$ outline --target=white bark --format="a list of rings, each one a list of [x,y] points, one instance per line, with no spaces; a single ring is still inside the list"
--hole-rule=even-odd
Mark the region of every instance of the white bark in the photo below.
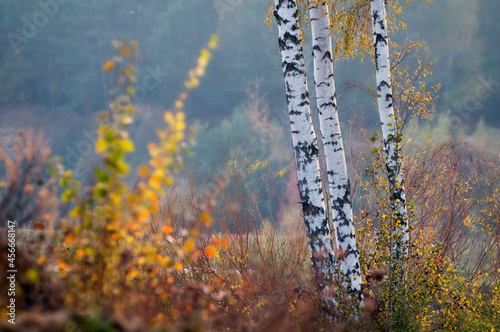
[[[359,260],[359,253],[356,242],[350,193],[350,187],[338,114],[332,59],[333,54],[329,27],[330,23],[328,8],[324,0],[316,4],[311,4],[309,10],[313,43],[314,73],[317,107],[320,123],[320,129],[323,141],[323,147],[326,161],[328,186],[332,211],[333,224],[336,236],[336,246],[339,253],[339,266],[342,274],[343,286],[349,293],[354,294],[362,301],[361,287],[362,283]]]
[[[306,225],[311,260],[317,284],[323,293],[323,298],[329,302],[335,304],[334,295],[330,287],[332,283],[335,259],[333,255],[333,251],[322,188],[317,140],[312,123],[304,62],[300,28],[298,21],[298,10],[295,0],[275,0],[275,9],[274,14],[276,18],[279,31],[279,45],[281,54],[292,137],[292,144],[295,151],[297,170],[298,184],[302,205],[304,221]]]
[[[377,91],[378,105],[385,148],[385,155],[391,199],[391,203],[393,206],[393,219],[396,223],[395,257],[403,266],[408,253],[408,245],[409,241],[408,228],[408,219],[406,210],[405,199],[404,180],[402,174],[402,166],[400,156],[400,139],[393,107],[392,90],[391,81],[387,24],[385,6],[385,0],[370,0],[371,8],[376,70]]]

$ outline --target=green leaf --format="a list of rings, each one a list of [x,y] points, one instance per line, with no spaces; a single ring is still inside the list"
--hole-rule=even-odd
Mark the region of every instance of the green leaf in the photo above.
[[[117,167],[120,172],[120,173],[124,174],[128,174],[129,172],[129,165],[124,162],[120,160],[118,160],[116,164]]]
[[[109,176],[103,169],[99,168],[97,168],[96,171],[96,176],[99,182],[101,182],[105,183],[109,182]]]
[[[114,141],[115,139],[115,135],[112,129],[108,127],[109,128],[105,128],[105,130],[104,139],[109,143]]]
[[[34,283],[35,283],[39,281],[39,275],[38,270],[34,268],[31,268],[26,271],[25,275],[28,280]]]
[[[372,153],[377,153],[378,152],[378,148],[373,148]]]
[[[94,197],[99,198],[105,198],[108,192],[106,188],[102,187],[96,186],[93,193]]]
[[[65,202],[67,202],[71,200],[74,195],[74,191],[70,189],[66,189],[61,196],[62,200]]]

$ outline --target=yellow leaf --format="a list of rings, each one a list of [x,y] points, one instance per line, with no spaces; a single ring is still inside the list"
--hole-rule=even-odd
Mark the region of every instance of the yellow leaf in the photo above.
[[[165,123],[166,121],[169,125],[170,124],[174,123],[174,117],[172,113],[170,112],[165,112],[164,117]]]
[[[126,163],[120,160],[119,159],[116,163],[116,165],[119,170],[122,174],[128,174],[130,169],[129,165]]]
[[[105,62],[102,68],[104,70],[102,71],[108,72],[114,69],[115,65],[115,62],[113,60],[109,60]]]
[[[200,215],[200,219],[205,225],[206,226],[210,226],[212,223],[212,219],[209,213],[207,212],[202,212]]]
[[[75,207],[75,208],[71,210],[70,215],[71,217],[76,218],[80,216],[80,212],[81,212],[79,207]]]
[[[166,185],[170,187],[171,186],[174,184],[174,180],[170,177],[166,178],[165,181]]]
[[[123,139],[125,140],[119,140],[118,139],[117,144],[123,151],[128,152],[133,152],[134,150],[134,145],[132,141],[128,139]]]
[[[135,89],[132,87],[127,87],[126,92],[126,94],[131,95],[135,95]]]
[[[110,200],[113,205],[115,205],[115,206],[120,204],[121,202],[121,196],[119,194],[115,193],[111,193],[110,196]]]
[[[100,138],[96,141],[95,145],[95,149],[97,153],[100,153],[106,150],[108,146],[107,142],[102,138]]]
[[[206,49],[202,49],[201,52],[200,56],[201,58],[205,58],[209,60],[211,57],[212,56],[210,51]]]
[[[147,198],[151,203],[154,203],[158,202],[158,196],[154,193],[150,191],[149,191],[145,194]]]
[[[174,266],[177,271],[181,271],[183,268],[183,264],[181,263],[175,263],[175,264]]]
[[[187,240],[184,245],[183,247],[183,251],[184,250],[188,252],[190,252],[194,250],[195,246],[193,241],[191,240]]]
[[[148,182],[148,186],[153,189],[156,190],[161,190],[161,180],[162,178],[158,176],[152,176],[149,180]]]
[[[185,130],[186,126],[187,125],[183,122],[178,122],[176,125],[176,129],[180,131],[181,131]]]
[[[141,266],[145,264],[146,263],[146,259],[144,257],[140,257],[138,260],[138,264]]]
[[[181,121],[184,122],[185,118],[185,114],[182,112],[178,112],[175,114],[176,118],[177,121]]]
[[[204,57],[200,57],[198,60],[198,65],[197,70],[198,68],[204,70],[205,67],[207,66],[209,61],[208,58]],[[200,76],[204,76],[202,75],[197,75]],[[195,69],[195,73],[196,75],[196,71]]]
[[[201,77],[205,75],[205,71],[204,67],[197,67],[195,70],[196,75],[199,77]]]
[[[215,34],[213,34],[210,38],[208,45],[208,48],[212,49],[212,50],[217,48],[218,44],[218,36]]]
[[[130,54],[130,49],[123,43],[121,48],[119,50],[120,55],[122,55],[126,57],[128,57]]]

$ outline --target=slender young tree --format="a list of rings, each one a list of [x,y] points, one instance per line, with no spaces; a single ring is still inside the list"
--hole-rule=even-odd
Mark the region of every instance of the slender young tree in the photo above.
[[[334,229],[336,237],[336,247],[339,253],[339,266],[343,280],[342,284],[348,293],[355,294],[361,302],[362,298],[361,286],[362,282],[359,260],[359,253],[356,242],[350,191],[350,186],[338,114],[333,68],[333,58],[330,30],[330,20],[328,7],[326,1],[320,0],[310,4],[309,8],[312,37],[312,46],[314,62],[314,74],[317,108],[319,118],[327,171],[328,188]]]
[[[282,65],[286,90],[286,95],[292,135],[292,145],[295,152],[298,182],[303,214],[308,240],[312,265],[317,285],[322,294],[322,298],[329,304],[335,304],[334,294],[331,289],[334,273],[335,261],[322,186],[317,139],[312,123],[301,36],[301,31],[298,20],[299,14],[297,5],[294,0],[275,0],[275,6],[274,15],[277,22],[279,33],[279,46],[282,58]]]
[[[394,253],[395,260],[392,264],[397,264],[399,269],[404,270],[405,263],[408,252],[409,235],[408,232],[408,220],[406,208],[404,181],[402,171],[402,164],[400,156],[400,146],[401,136],[393,106],[393,97],[389,57],[389,45],[385,4],[385,0],[370,0],[371,8],[376,75],[378,105],[384,143],[386,164],[389,186],[391,203],[393,211],[392,219],[395,224],[395,230]]]

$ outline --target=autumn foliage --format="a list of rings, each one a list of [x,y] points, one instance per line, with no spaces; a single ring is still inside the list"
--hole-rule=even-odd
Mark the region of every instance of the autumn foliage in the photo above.
[[[374,331],[393,329],[409,331],[450,330],[488,331],[500,329],[500,246],[500,170],[497,162],[475,150],[458,137],[438,143],[429,135],[424,139],[403,141],[411,223],[411,241],[406,282],[403,288],[395,289],[390,260],[393,237],[386,177],[382,169],[381,147],[375,138],[351,123],[360,144],[351,147],[350,154],[355,217],[364,283],[365,304],[347,320],[334,322],[317,308],[318,298],[312,278],[306,238],[298,206],[291,197],[288,205],[281,204],[279,225],[263,215],[248,176],[267,172],[268,176],[258,187],[269,190],[280,181],[286,182],[289,167],[273,169],[269,161],[248,160],[246,165],[228,162],[224,171],[210,178],[206,187],[200,186],[195,173],[181,186],[176,183],[176,172],[184,167],[183,155],[193,138],[182,111],[192,89],[199,85],[218,42],[214,35],[200,54],[171,110],[164,113],[165,129],[158,131],[158,141],[148,145],[149,159],[133,175],[127,158],[136,148],[126,129],[135,120],[132,100],[138,43],[113,42],[118,56],[103,64],[103,70],[117,75],[108,110],[100,114],[94,151],[100,158],[91,184],[79,182],[69,170],[62,169],[32,132],[21,133],[14,147],[14,158],[0,146],[3,176],[0,183],[0,216],[18,220],[18,324],[11,326],[4,322],[7,294],[0,294],[1,330],[66,331],[306,331],[317,330]],[[269,127],[267,115],[260,102],[248,105],[251,122],[258,130]],[[422,138],[424,130],[415,126],[415,136]],[[6,236],[1,232],[0,246],[4,252]],[[12,212],[20,208],[27,212],[19,216]],[[3,254],[0,266],[7,266]],[[4,281],[6,271],[1,270],[0,276]]]

